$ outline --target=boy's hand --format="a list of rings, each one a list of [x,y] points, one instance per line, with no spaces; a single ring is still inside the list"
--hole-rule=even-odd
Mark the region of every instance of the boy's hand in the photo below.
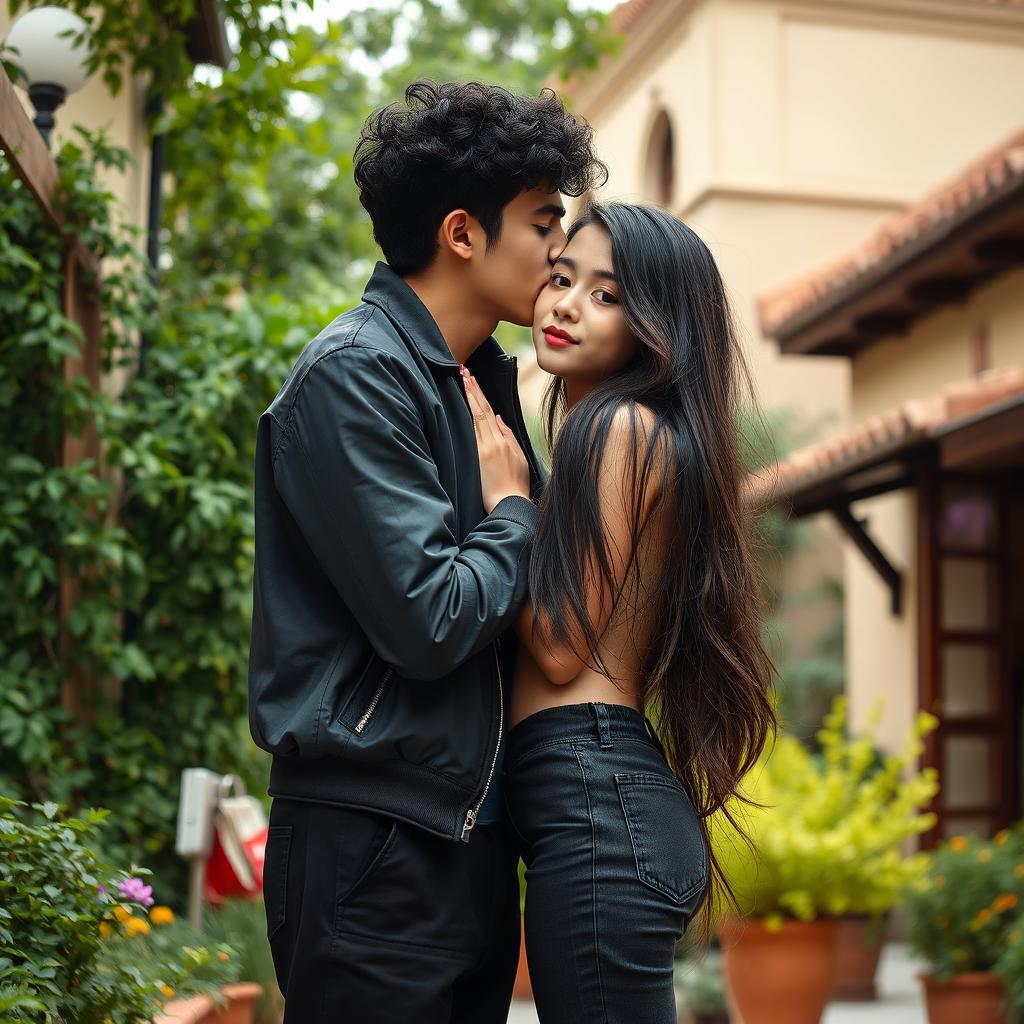
[[[461,367],[470,409],[473,417],[480,467],[482,497],[485,511],[489,514],[503,498],[514,494],[530,498],[529,467],[525,456],[510,428],[493,411],[479,386],[468,370]]]

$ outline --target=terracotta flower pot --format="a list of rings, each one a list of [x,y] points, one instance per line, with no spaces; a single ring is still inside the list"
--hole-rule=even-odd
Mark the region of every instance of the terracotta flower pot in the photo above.
[[[155,1018],[154,1024],[252,1024],[256,1004],[262,992],[262,987],[255,983],[241,983],[223,986],[222,993],[227,1001],[226,1005],[218,1006],[208,995],[174,1000],[165,1006],[162,1014]]]
[[[937,1024],[1005,1024],[1007,1016],[1003,1006],[1005,991],[1002,979],[986,972],[970,972],[956,975],[948,981],[941,981],[931,974],[923,973],[919,975],[924,985],[929,1023]]]
[[[727,993],[736,1024],[818,1024],[834,985],[836,962],[835,939],[839,921],[828,919],[809,922],[785,921],[778,930],[769,930],[762,920],[728,919],[719,923],[718,930],[723,952]]]
[[[520,952],[513,990],[513,999],[528,1000],[532,999],[532,986],[527,961],[525,938],[525,930],[521,925],[520,932]]]
[[[875,977],[882,950],[881,928],[869,918],[845,917],[840,919],[836,942],[837,965],[836,970],[836,979],[831,998],[842,1001],[868,1001],[877,999]]]

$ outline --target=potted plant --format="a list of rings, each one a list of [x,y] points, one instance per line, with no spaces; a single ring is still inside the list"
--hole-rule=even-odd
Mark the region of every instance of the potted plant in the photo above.
[[[845,1001],[863,1001],[876,999],[875,977],[886,931],[888,912],[898,904],[909,881],[922,876],[926,862],[923,857],[904,857],[905,841],[933,824],[933,816],[920,813],[937,789],[935,773],[912,774],[925,735],[936,727],[937,719],[926,714],[920,715],[902,751],[886,757],[877,746],[876,732],[882,705],[876,706],[865,730],[853,739],[846,736],[846,700],[836,699],[817,736],[821,746],[821,773],[837,818],[856,815],[860,843],[854,869],[849,875],[836,935],[836,978],[830,998]]]
[[[920,715],[904,752],[887,758],[876,769],[872,736],[844,739],[845,700],[838,699],[822,735],[824,755],[817,759],[793,737],[781,736],[750,773],[743,786],[749,805],[735,800],[729,810],[749,839],[750,848],[721,813],[712,819],[710,830],[716,856],[737,897],[739,915],[723,917],[717,925],[724,953],[726,981],[730,1002],[745,1024],[816,1024],[834,988],[837,965],[836,937],[843,914],[879,915],[891,906],[910,881],[924,876],[926,859],[901,853],[906,839],[931,827],[933,816],[919,813],[938,787],[932,771],[903,775],[919,748],[921,737],[936,724],[932,716]]]
[[[933,854],[927,877],[909,890],[906,902],[911,917],[910,945],[931,967],[922,975],[930,1024],[969,1021],[973,1024],[1002,1024],[1008,1005],[1023,1006],[1020,966],[1024,959],[1020,946],[1024,929],[1024,832],[1019,825],[1015,829],[1001,831],[991,842],[964,836],[953,837]]]

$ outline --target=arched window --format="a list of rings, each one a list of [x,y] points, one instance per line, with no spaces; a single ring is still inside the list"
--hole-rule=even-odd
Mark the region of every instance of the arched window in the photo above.
[[[667,113],[663,110],[656,117],[649,137],[645,165],[645,189],[647,197],[667,207],[673,202],[675,191],[675,158],[672,126]]]

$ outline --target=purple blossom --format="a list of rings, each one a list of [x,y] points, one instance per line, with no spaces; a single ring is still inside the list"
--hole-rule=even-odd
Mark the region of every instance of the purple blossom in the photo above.
[[[127,900],[134,901],[146,907],[152,906],[154,902],[151,886],[145,885],[139,877],[133,877],[118,883],[118,889],[122,897]]]
[[[100,895],[105,895],[107,891],[106,885],[100,883],[97,888]]]

